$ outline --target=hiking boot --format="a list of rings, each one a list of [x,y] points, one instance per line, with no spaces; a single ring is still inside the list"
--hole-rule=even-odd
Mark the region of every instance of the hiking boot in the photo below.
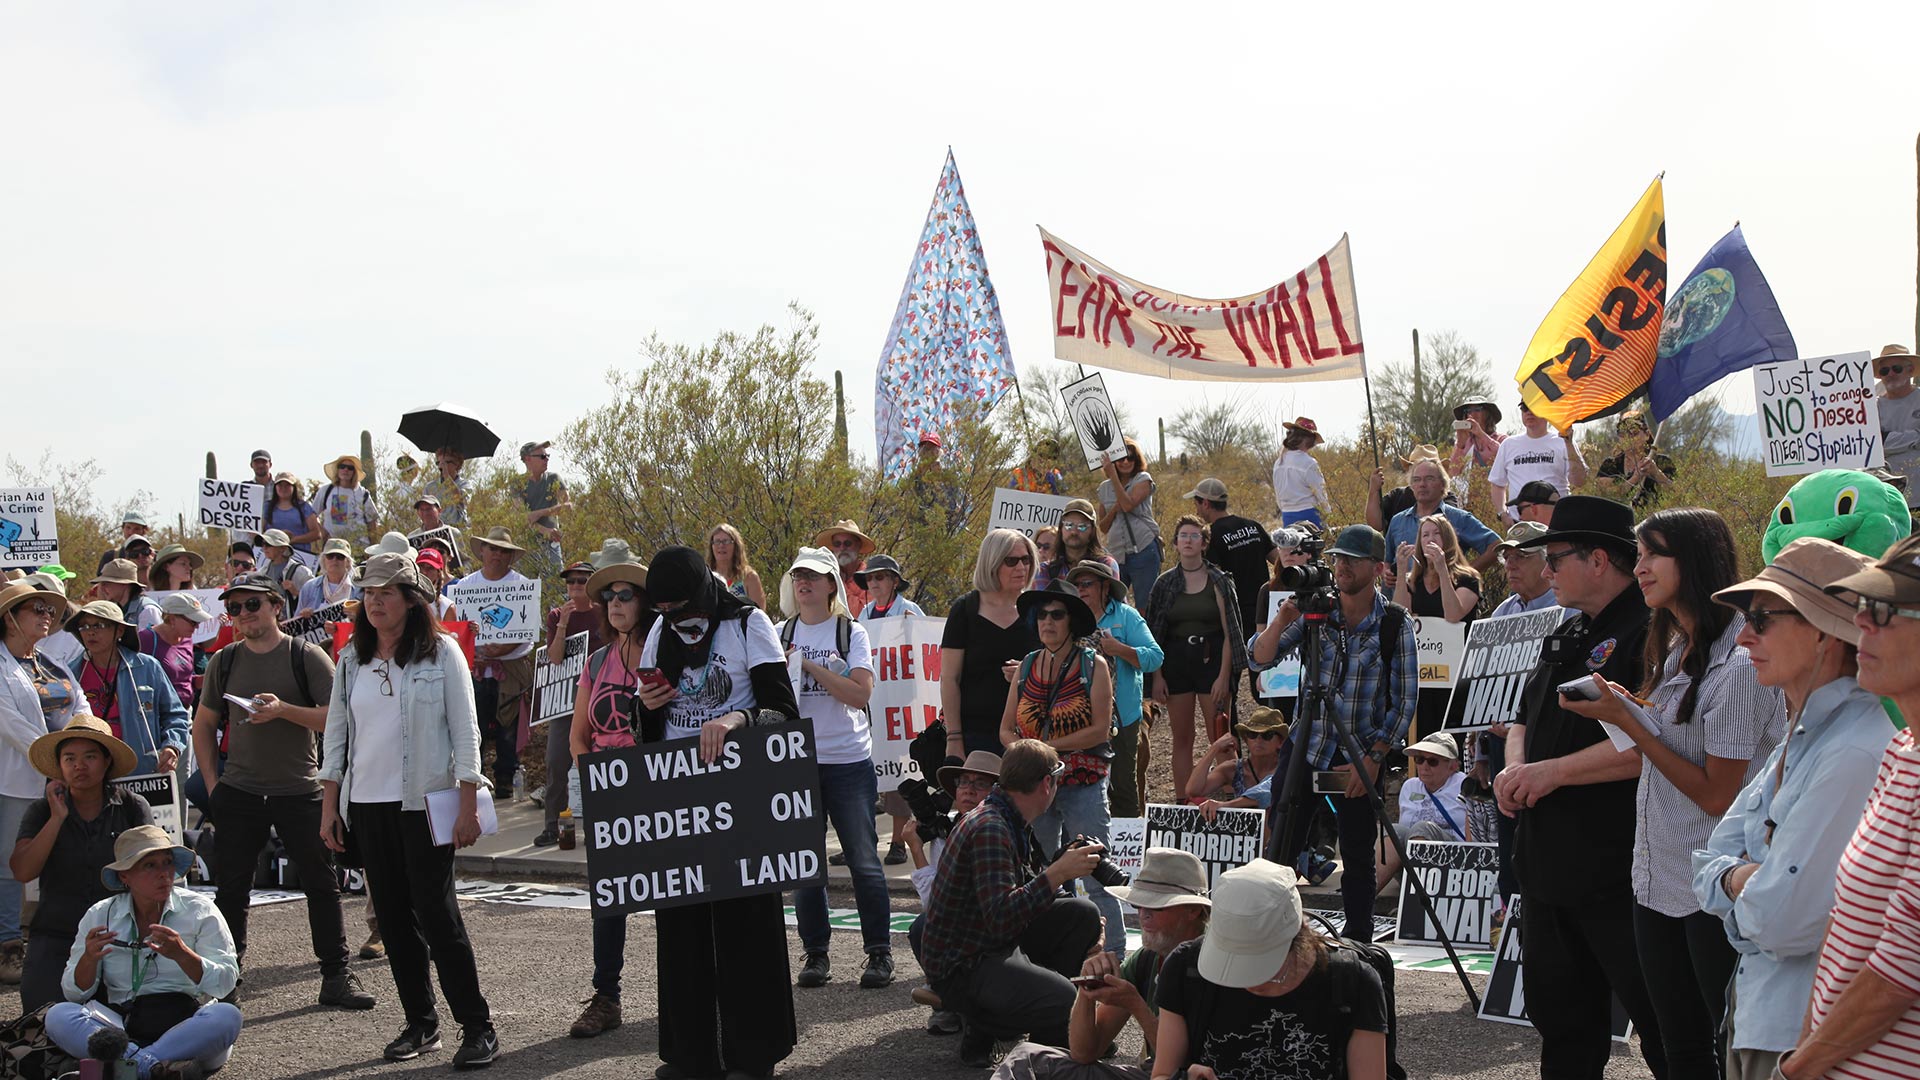
[[[962,1065],[971,1068],[992,1068],[994,1064],[995,1039],[972,1024],[963,1023],[958,1050],[959,1059]]]
[[[883,988],[891,984],[894,978],[894,965],[890,951],[878,951],[868,954],[859,983],[860,989],[876,989]]]
[[[358,958],[364,960],[374,960],[383,957],[386,951],[379,926],[375,924],[369,928],[369,936],[358,952]]]
[[[204,1069],[197,1060],[182,1060],[157,1062],[150,1068],[149,1075],[150,1080],[202,1080],[206,1074]]]
[[[18,939],[0,944],[0,983],[12,985],[21,983],[23,974],[25,949],[23,940]]]
[[[459,1069],[482,1068],[492,1064],[499,1052],[496,1034],[492,1026],[488,1025],[477,1030],[463,1030],[462,1040],[452,1059],[452,1068]]]
[[[410,1024],[400,1035],[386,1046],[383,1055],[386,1061],[394,1062],[411,1060],[423,1053],[441,1049],[442,1043],[437,1024]]]
[[[846,866],[846,856],[844,852],[835,852],[829,856],[828,861],[831,866]]]
[[[806,954],[804,967],[795,980],[795,985],[802,988],[816,988],[824,986],[831,978],[831,960],[825,952]]]
[[[547,828],[535,836],[532,841],[532,846],[536,848],[542,848],[556,845],[560,839],[557,830]]]
[[[357,1010],[371,1010],[377,1002],[374,996],[364,990],[356,976],[351,971],[343,970],[334,974],[324,976],[318,1000],[321,1005]]]
[[[583,1003],[587,1006],[570,1028],[569,1035],[574,1038],[592,1038],[621,1026],[622,1020],[620,999],[597,993]]]
[[[908,862],[908,853],[902,843],[892,843],[883,859],[885,865],[900,865]]]
[[[927,1033],[939,1036],[954,1035],[962,1030],[962,1019],[958,1013],[950,1010],[935,1009],[930,1012],[925,1029]]]

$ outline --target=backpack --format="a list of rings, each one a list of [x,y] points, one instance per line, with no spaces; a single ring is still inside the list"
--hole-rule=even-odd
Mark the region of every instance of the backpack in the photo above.
[[[836,615],[836,648],[842,660],[846,659],[850,651],[852,620],[844,615]],[[796,630],[797,618],[790,618],[783,623],[779,631],[779,638],[784,649],[792,649]]]
[[[1396,1056],[1397,1008],[1394,995],[1392,958],[1381,946],[1345,938],[1328,937],[1328,973],[1332,988],[1331,998],[1335,1009],[1344,1019],[1345,1037],[1337,1038],[1333,1056],[1334,1078],[1343,1080],[1347,1077],[1345,1044],[1354,1029],[1351,1019],[1353,1003],[1362,991],[1361,964],[1371,967],[1379,978],[1385,1003],[1387,1076],[1390,1080],[1407,1080],[1407,1075]],[[1187,1008],[1186,1016],[1191,1047],[1193,1030],[1205,1028],[1215,1006],[1220,988],[1201,976],[1196,963],[1188,966],[1185,973]]]
[[[297,707],[311,707],[322,704],[316,700],[312,694],[304,660],[308,650],[319,651],[318,647],[300,638],[291,638],[290,652],[293,677],[300,696],[305,699],[304,704],[294,703]],[[232,670],[237,658],[236,650],[244,647],[242,642],[236,641],[223,648],[217,658],[220,680],[223,692],[229,692],[229,682]]]
[[[1391,601],[1386,601],[1379,625],[1380,660],[1383,665],[1390,664],[1397,653],[1398,643],[1404,631],[1409,615],[1407,609]],[[1390,714],[1393,707],[1390,680],[1383,679],[1381,686],[1383,699]],[[1391,1076],[1391,1057],[1390,1053],[1390,1072]]]

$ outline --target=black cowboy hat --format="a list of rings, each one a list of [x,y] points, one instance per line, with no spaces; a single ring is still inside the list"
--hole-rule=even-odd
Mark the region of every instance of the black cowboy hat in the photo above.
[[[1027,590],[1021,593],[1016,602],[1018,611],[1023,618],[1034,619],[1033,610],[1041,604],[1056,600],[1062,601],[1068,610],[1070,631],[1074,638],[1092,636],[1098,625],[1092,611],[1066,581],[1054,581],[1045,590]]]
[[[1561,497],[1555,504],[1548,532],[1515,545],[1522,548],[1538,547],[1555,542],[1578,544],[1602,543],[1633,548],[1636,542],[1633,509],[1625,504],[1594,496],[1571,495]]]

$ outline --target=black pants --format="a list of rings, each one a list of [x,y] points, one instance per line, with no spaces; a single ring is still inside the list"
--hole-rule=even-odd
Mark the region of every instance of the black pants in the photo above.
[[[544,820],[547,830],[557,834],[560,829],[560,812],[567,807],[569,795],[568,784],[569,771],[573,766],[570,743],[571,716],[565,716],[548,722],[545,762],[547,775],[544,797]]]
[[[663,909],[655,912],[659,1014],[659,1054],[663,1061],[693,1076],[717,1075],[729,1070],[767,1072],[791,1053],[797,1038],[781,893]]]
[[[496,791],[511,799],[515,773],[519,765],[517,724],[503,724],[500,717],[501,695],[500,681],[492,678],[475,678],[473,682],[479,731],[483,740],[491,739],[495,747],[494,778]]]
[[[1308,842],[1316,809],[1330,799],[1335,811],[1342,873],[1341,880],[1342,904],[1345,917],[1344,936],[1361,942],[1372,942],[1375,904],[1375,841],[1379,831],[1377,819],[1369,799],[1365,795],[1355,798],[1313,793],[1310,767],[1297,784],[1298,795],[1292,808],[1277,805],[1286,779],[1277,772],[1274,778],[1276,812],[1286,811],[1283,830],[1278,836],[1277,851],[1281,865],[1294,866]],[[1345,758],[1337,754],[1331,764],[1342,764]]]
[[[258,853],[268,843],[270,829],[279,836],[288,858],[296,869],[305,895],[313,949],[325,975],[346,970],[347,953],[335,866],[331,854],[320,841],[321,794],[263,796],[240,790],[230,783],[220,783],[208,797],[217,837],[215,856],[216,905],[229,926],[238,957],[244,957],[247,941],[247,916]]]
[[[1517,822],[1503,813],[1496,813],[1495,821],[1497,846],[1498,885],[1502,905],[1519,890],[1511,865],[1512,850]],[[1489,780],[1498,777],[1506,763],[1506,739],[1493,736],[1490,732],[1482,731],[1476,738],[1485,741]]]
[[[1541,1037],[1541,1080],[1600,1080],[1611,1051],[1612,997],[1617,996],[1639,1032],[1643,1054],[1656,1080],[1669,1080],[1659,1018],[1652,1006],[1636,949],[1630,899],[1575,907],[1550,904],[1522,894],[1522,963],[1528,1015]]]
[[[390,969],[408,1024],[438,1024],[428,962],[438,971],[440,986],[455,1021],[465,1030],[479,1030],[490,1025],[490,1010],[480,988],[475,957],[454,892],[454,847],[434,845],[425,811],[404,811],[398,802],[351,803],[347,811],[363,862],[371,902],[385,942]]]
[[[1026,928],[1013,948],[989,953],[967,970],[933,986],[947,1009],[958,1011],[973,1026],[1002,1040],[1028,1034],[1034,1042],[1057,1047],[1067,1046],[1068,1022],[1076,991],[1068,979],[1078,974],[1088,954],[1101,939],[1100,913],[1089,899],[1059,897]]]
[[[1633,910],[1633,926],[1638,954],[1652,1006],[1659,1018],[1660,1034],[1671,1078],[1675,1080],[1714,1080],[1722,1075],[1718,1034],[1726,1012],[1727,989],[1737,962],[1737,954],[1728,941],[1722,920],[1703,911],[1679,918],[1667,916],[1635,903]]]

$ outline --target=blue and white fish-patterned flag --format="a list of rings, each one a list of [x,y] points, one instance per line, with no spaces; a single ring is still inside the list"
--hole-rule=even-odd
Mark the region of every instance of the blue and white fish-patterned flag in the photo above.
[[[985,413],[1015,384],[1016,375],[998,300],[990,280],[980,238],[950,149],[876,370],[874,413],[879,460],[887,477],[898,478],[912,470],[921,438],[932,433],[946,440],[956,422],[956,409],[967,403]]]
[[[1660,329],[1657,354],[1648,387],[1654,417],[1661,422],[1680,409],[1689,398],[1725,376],[1769,361],[1797,359],[1797,346],[1767,282],[1750,251],[1738,224],[1711,247],[1667,304]]]

